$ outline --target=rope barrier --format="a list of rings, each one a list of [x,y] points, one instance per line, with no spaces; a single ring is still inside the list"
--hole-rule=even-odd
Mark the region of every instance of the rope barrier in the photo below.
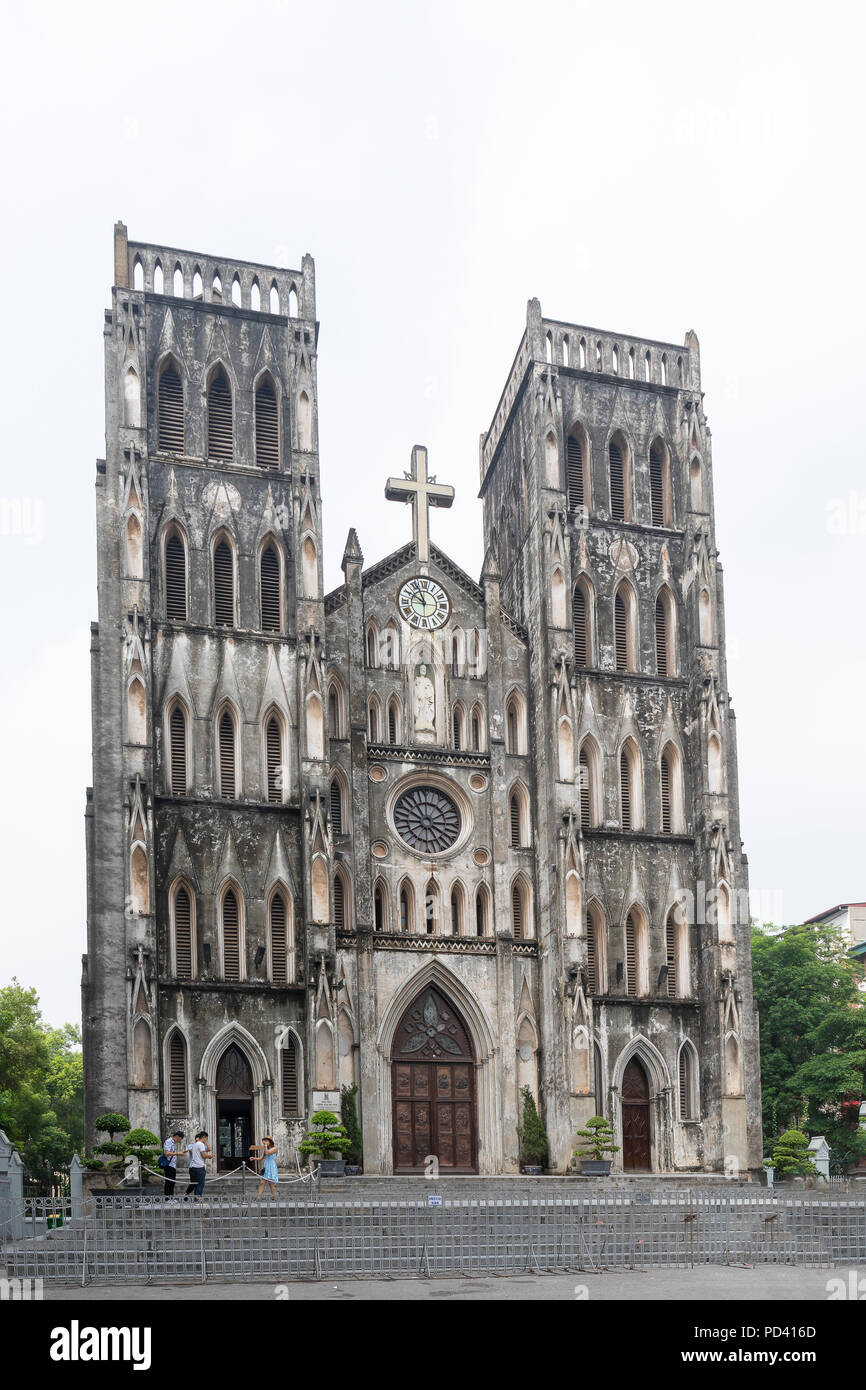
[[[262,1175],[248,1165],[246,1161],[242,1161],[241,1165],[236,1169],[218,1173],[209,1178],[210,1184],[224,1179],[235,1177],[245,1170],[252,1177],[261,1181],[268,1181]],[[313,1182],[316,1176],[315,1172],[302,1173],[298,1163],[299,1173],[298,1177],[290,1177],[278,1178],[278,1183],[293,1184],[300,1182]],[[177,1179],[179,1175],[177,1169],[170,1169],[155,1170],[142,1163],[141,1170],[159,1178],[164,1181],[167,1173],[174,1173]],[[133,1179],[129,1176],[122,1179],[118,1186]]]

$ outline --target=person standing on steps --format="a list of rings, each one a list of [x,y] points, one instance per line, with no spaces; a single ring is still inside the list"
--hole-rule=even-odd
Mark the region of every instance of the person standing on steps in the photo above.
[[[262,1176],[257,1196],[262,1197],[266,1181],[273,1197],[277,1196],[276,1187],[278,1180],[278,1172],[276,1158],[277,1151],[272,1137],[265,1134],[261,1147],[261,1155],[263,1162]]]
[[[195,1137],[195,1141],[188,1146],[189,1160],[189,1184],[186,1191],[187,1198],[193,1192],[196,1200],[200,1198],[204,1188],[206,1173],[206,1159],[212,1155],[212,1151],[209,1145],[207,1131],[201,1131]]]
[[[164,1142],[163,1151],[168,1164],[163,1168],[164,1176],[164,1197],[169,1198],[173,1197],[177,1175],[177,1156],[184,1136],[181,1131],[175,1131],[171,1137]]]

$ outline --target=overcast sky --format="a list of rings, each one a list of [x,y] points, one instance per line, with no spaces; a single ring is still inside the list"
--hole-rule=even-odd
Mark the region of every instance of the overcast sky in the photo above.
[[[347,528],[356,526],[368,564],[409,538],[409,512],[383,501],[384,478],[406,466],[414,442],[428,445],[431,469],[458,489],[454,510],[433,515],[433,539],[475,575],[482,561],[477,452],[523,330],[527,299],[537,295],[549,317],[679,343],[690,327],[700,335],[705,403],[713,434],[718,544],[725,571],[730,686],[738,719],[742,826],[756,898],[777,921],[795,922],[840,901],[866,899],[864,559],[866,511],[861,404],[864,354],[862,30],[853,5],[597,3],[329,4],[188,2],[144,6],[44,4],[7,9],[2,104],[3,449],[0,542],[5,677],[0,687],[2,927],[1,985],[14,974],[37,989],[52,1023],[79,1018],[80,957],[85,948],[84,794],[90,779],[89,623],[97,616],[93,461],[104,454],[102,323],[113,276],[112,227],[123,218],[133,239],[297,267],[305,250],[317,261],[320,433],[327,587],[336,586]]]

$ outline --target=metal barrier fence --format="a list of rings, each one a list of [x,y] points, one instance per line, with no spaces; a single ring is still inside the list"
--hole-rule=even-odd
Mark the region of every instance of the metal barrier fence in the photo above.
[[[0,1263],[6,1276],[81,1283],[92,1281],[137,1282],[220,1279],[274,1280],[348,1277],[509,1274],[530,1271],[592,1271],[768,1262],[807,1265],[866,1262],[866,1202],[829,1197],[784,1197],[736,1192],[574,1196],[545,1194],[516,1198],[441,1199],[441,1206],[427,1200],[275,1199],[221,1195],[190,1202],[158,1196],[89,1198],[77,1209],[69,1200],[30,1199],[23,1216],[0,1232]]]

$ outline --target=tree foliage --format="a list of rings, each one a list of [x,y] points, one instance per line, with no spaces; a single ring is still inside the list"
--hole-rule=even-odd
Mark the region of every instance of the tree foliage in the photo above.
[[[43,1022],[36,990],[23,988],[16,979],[0,989],[0,1127],[20,1152],[27,1177],[48,1183],[56,1171],[67,1166],[74,1151],[82,1152],[84,1137],[82,1060],[79,1029],[68,1024],[54,1029]]]
[[[357,1113],[355,1097],[358,1090],[357,1085],[342,1085],[341,1090],[341,1118],[351,1145],[345,1152],[346,1159],[352,1164],[360,1164],[362,1160],[362,1135]]]
[[[538,1113],[534,1097],[529,1086],[525,1085],[520,1089],[523,1102],[522,1113],[522,1121],[518,1128],[521,1155],[524,1161],[529,1164],[543,1163],[548,1151],[548,1139],[545,1127]]]
[[[756,927],[752,933],[753,989],[759,1011],[764,1132],[768,1141],[790,1128],[825,1134],[838,1163],[851,1162],[866,1149],[866,1135],[857,1129],[859,1101],[866,1090],[866,1000],[858,988],[855,968],[838,933],[831,928],[795,926],[776,936]]]

